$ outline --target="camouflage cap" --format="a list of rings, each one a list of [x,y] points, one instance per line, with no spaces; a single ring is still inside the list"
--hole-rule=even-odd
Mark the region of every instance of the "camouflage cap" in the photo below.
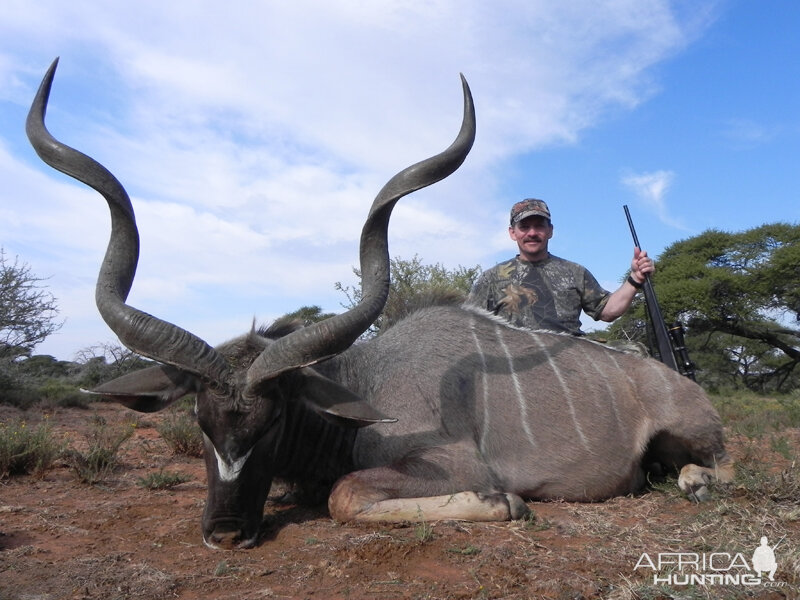
[[[551,215],[548,206],[543,200],[530,198],[520,201],[513,205],[510,215],[510,221],[511,227],[523,219],[532,216],[540,216],[551,220]]]

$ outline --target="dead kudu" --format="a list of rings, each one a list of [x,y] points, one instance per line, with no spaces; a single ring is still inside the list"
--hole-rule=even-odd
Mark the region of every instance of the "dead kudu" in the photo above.
[[[257,543],[267,493],[274,477],[305,486],[328,486],[330,514],[338,521],[503,520],[520,518],[528,511],[523,499],[599,500],[642,488],[650,465],[679,471],[679,487],[694,499],[706,498],[710,481],[731,479],[734,465],[724,449],[721,421],[699,386],[656,361],[625,354],[582,339],[553,333],[514,329],[486,313],[454,306],[421,309],[369,342],[353,344],[381,312],[389,286],[388,224],[391,210],[400,197],[447,177],[461,165],[472,145],[475,133],[474,107],[465,80],[462,130],[448,150],[397,173],[377,195],[362,231],[360,250],[363,296],[359,304],[347,312],[305,328],[276,327],[252,332],[215,348],[189,332],[125,304],[138,261],[138,235],[133,208],[123,186],[101,164],[55,140],[45,128],[44,117],[55,68],[54,61],[36,96],[27,121],[27,136],[44,162],[97,190],[107,201],[112,217],[112,234],[97,282],[96,301],[102,317],[125,345],[161,364],[106,383],[94,391],[138,411],[158,411],[186,394],[196,394],[196,415],[204,434],[208,495],[202,522],[204,542],[213,547],[250,547]]]

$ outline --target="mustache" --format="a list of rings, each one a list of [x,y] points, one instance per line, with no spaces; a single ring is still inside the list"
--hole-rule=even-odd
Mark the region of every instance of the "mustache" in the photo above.
[[[538,235],[534,235],[532,236],[528,236],[523,239],[523,242],[528,242],[532,241],[537,242],[543,242],[544,240],[545,239]]]

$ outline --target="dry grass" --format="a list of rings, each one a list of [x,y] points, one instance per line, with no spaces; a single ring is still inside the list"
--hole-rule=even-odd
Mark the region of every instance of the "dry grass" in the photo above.
[[[155,428],[170,447],[174,453],[194,457],[200,457],[203,453],[203,439],[201,430],[194,415],[184,408],[179,407],[168,412],[163,420]]]
[[[15,420],[11,422],[0,422],[0,480],[15,475],[30,474],[40,478],[49,469],[60,455],[63,449],[63,443],[54,436],[52,428],[46,420],[35,426],[30,426],[25,420]]]
[[[87,436],[88,449],[83,452],[71,449],[64,453],[63,457],[65,461],[72,469],[79,481],[89,484],[94,484],[100,482],[110,475],[117,466],[117,455],[122,445],[132,436],[137,425],[136,421],[128,421],[120,423],[108,424],[102,417],[95,415],[92,419],[92,426]]]
[[[217,553],[202,547],[197,526],[204,501],[201,461],[173,455],[154,431],[141,432],[122,450],[126,460],[106,486],[77,486],[65,475],[43,482],[11,481],[3,491],[8,514],[0,515],[6,542],[16,540],[14,531],[24,531],[19,546],[3,550],[0,563],[0,599],[5,588],[49,598],[179,597],[184,598],[351,598],[661,600],[795,598],[800,592],[800,467],[800,432],[780,410],[794,411],[794,403],[768,402],[765,420],[759,421],[758,404],[746,410],[747,427],[730,427],[728,445],[738,464],[735,482],[714,488],[711,502],[694,505],[681,496],[673,479],[642,494],[589,504],[559,502],[530,503],[534,517],[510,523],[471,523],[441,522],[389,525],[337,525],[321,510],[268,503],[263,544],[246,552]],[[748,561],[763,534],[777,547],[777,587],[732,585],[682,586],[654,585],[652,572],[634,568],[643,553],[741,553]],[[194,470],[194,482],[153,493],[136,485],[139,477],[174,470]],[[40,501],[29,492],[34,485],[45,486],[48,496]],[[39,575],[44,583],[34,587],[22,573]],[[79,550],[63,559],[60,553]],[[55,539],[45,551],[39,546]]]

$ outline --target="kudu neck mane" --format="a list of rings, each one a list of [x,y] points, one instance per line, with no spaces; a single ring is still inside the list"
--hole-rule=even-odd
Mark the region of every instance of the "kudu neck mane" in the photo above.
[[[302,403],[296,402],[288,402],[285,407],[282,441],[278,446],[278,453],[275,457],[276,477],[294,483],[307,483],[331,485],[341,476],[352,469],[352,452],[357,430],[353,428],[346,428],[328,421]]]

